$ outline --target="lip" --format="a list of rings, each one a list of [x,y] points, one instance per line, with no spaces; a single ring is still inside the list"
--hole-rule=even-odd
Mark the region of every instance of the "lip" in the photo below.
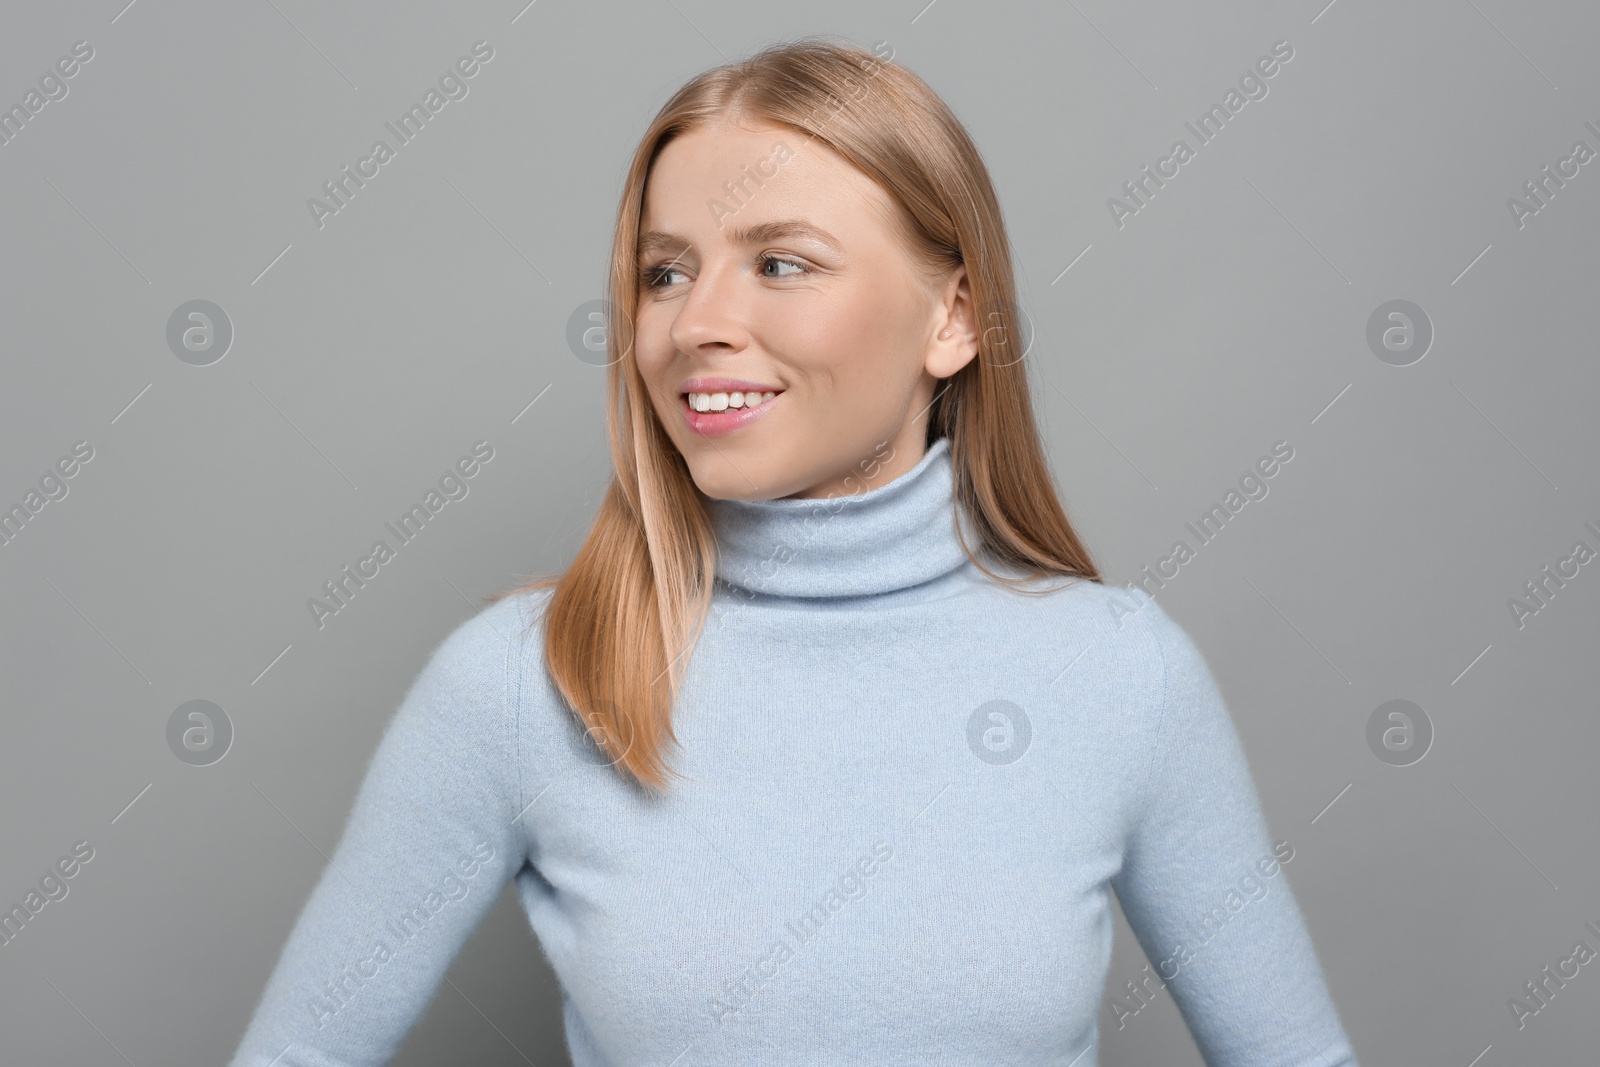
[[[702,437],[718,437],[742,428],[764,416],[782,400],[782,391],[773,390],[777,395],[754,408],[728,409],[721,412],[699,412],[690,407],[686,395],[680,396],[680,406],[690,431]],[[735,389],[725,390],[720,388],[713,390],[696,387],[693,392],[743,391]],[[718,382],[724,379],[711,379]]]
[[[744,380],[721,377],[700,377],[686,380],[681,383],[678,391],[680,395],[691,392],[713,393],[720,392],[740,392],[757,391],[762,393],[769,392],[782,392],[781,387]]]

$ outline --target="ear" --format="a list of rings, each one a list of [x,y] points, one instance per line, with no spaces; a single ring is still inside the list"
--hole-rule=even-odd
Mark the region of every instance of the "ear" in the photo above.
[[[954,271],[939,289],[933,335],[928,344],[925,368],[929,374],[938,379],[947,378],[959,371],[977,355],[979,335],[965,264]]]

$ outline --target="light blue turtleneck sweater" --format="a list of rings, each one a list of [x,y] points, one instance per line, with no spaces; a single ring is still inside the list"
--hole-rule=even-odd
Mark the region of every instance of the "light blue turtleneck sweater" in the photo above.
[[[1136,989],[1110,989],[1107,1016],[1122,1024],[1142,1004],[1170,994],[1211,1067],[1356,1067],[1283,867],[1294,845],[1270,839],[1236,731],[1205,662],[1187,635],[1143,590],[1056,579],[1037,597],[1002,588],[967,561],[957,539],[953,472],[946,439],[937,440],[913,470],[865,494],[828,500],[711,501],[720,550],[713,610],[691,658],[675,712],[677,784],[653,802],[604,763],[546,677],[539,614],[549,591],[508,596],[459,626],[435,651],[392,718],[369,766],[338,847],[300,916],[232,1063],[233,1067],[383,1065],[428,1005],[458,951],[510,881],[561,984],[567,1039],[575,1067],[887,1064],[1094,1066],[1116,1029],[1099,1025],[1112,944],[1113,889],[1150,962]]]

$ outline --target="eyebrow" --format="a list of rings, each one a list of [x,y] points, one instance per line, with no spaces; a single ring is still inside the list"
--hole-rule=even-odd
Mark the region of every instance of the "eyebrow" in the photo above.
[[[781,219],[732,229],[730,237],[735,245],[748,245],[766,242],[782,238],[808,238],[817,242],[836,255],[844,255],[838,240],[825,230],[801,219]],[[692,242],[682,235],[660,230],[651,230],[641,233],[638,244],[638,255],[645,256],[653,253],[692,246]]]

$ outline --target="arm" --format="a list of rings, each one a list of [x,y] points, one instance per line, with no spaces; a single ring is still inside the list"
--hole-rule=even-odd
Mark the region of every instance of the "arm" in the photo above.
[[[1237,732],[1208,666],[1188,635],[1141,589],[1141,623],[1159,647],[1164,670],[1164,696],[1140,812],[1127,837],[1123,867],[1112,881],[1123,910],[1152,967],[1147,994],[1154,997],[1164,981],[1209,1067],[1358,1067],[1281,864],[1293,860],[1293,843],[1271,841]]]
[[[387,1063],[427,1006],[456,954],[524,862],[514,700],[524,621],[513,597],[464,622],[434,651],[387,727],[365,774],[337,848],[299,917],[229,1067],[363,1067]]]

